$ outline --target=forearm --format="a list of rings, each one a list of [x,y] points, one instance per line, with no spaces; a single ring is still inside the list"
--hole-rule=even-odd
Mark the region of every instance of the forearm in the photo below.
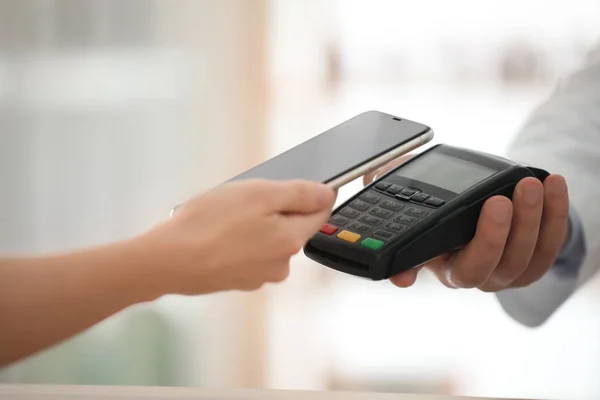
[[[131,241],[109,246],[49,257],[0,259],[0,366],[25,357],[77,334],[106,318],[134,304],[152,300],[161,295],[148,254]]]

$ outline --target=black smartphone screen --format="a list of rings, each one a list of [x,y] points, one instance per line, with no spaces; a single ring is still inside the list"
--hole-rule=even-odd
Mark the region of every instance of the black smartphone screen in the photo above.
[[[422,124],[406,120],[384,113],[376,111],[369,111],[358,115],[296,146],[289,150],[234,177],[229,181],[257,178],[277,180],[302,179],[327,183],[340,176],[426,133],[430,128]]]

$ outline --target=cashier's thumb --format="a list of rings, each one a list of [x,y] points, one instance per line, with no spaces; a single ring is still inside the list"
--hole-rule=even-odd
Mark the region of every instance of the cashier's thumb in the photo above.
[[[396,275],[390,278],[390,281],[396,286],[403,288],[407,288],[412,286],[416,282],[419,272],[422,267],[417,267],[412,269]]]

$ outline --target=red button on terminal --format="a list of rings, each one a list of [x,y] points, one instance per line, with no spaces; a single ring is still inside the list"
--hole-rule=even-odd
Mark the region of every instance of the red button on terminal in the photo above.
[[[330,235],[331,235],[335,233],[338,229],[338,228],[334,226],[329,224],[324,224],[320,231],[321,232],[325,234]]]

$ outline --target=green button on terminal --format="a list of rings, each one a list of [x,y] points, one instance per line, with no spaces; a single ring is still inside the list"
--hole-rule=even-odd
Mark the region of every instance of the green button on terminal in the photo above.
[[[377,250],[381,248],[384,244],[384,242],[383,241],[371,238],[367,238],[361,242],[361,245],[372,250]]]

